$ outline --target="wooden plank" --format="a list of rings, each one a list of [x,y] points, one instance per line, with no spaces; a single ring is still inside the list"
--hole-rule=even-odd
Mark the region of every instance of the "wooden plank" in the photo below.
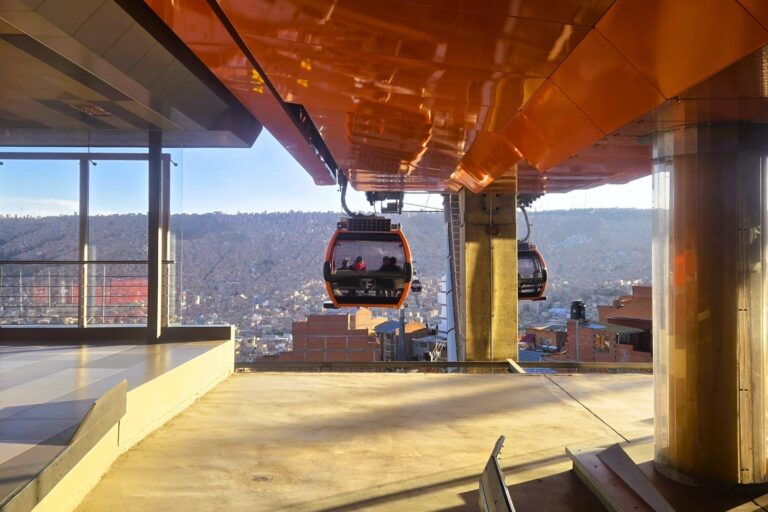
[[[572,450],[566,447],[566,453],[573,462],[573,469],[576,474],[601,502],[606,509],[612,512],[653,512],[652,508],[639,496],[615,473],[597,457],[598,451],[590,451]]]
[[[509,366],[509,370],[511,374],[512,373],[525,374],[526,372],[517,362],[511,359],[507,359],[507,362]]]
[[[615,444],[597,454],[597,457],[619,476],[629,487],[657,512],[674,512],[674,509],[645,476],[634,462],[618,444]]]

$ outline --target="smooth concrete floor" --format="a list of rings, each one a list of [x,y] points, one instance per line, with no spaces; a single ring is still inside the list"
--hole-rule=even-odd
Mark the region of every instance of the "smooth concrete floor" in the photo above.
[[[507,438],[501,461],[514,500],[535,503],[526,510],[556,510],[546,494],[516,495],[517,484],[550,477],[558,480],[564,492],[581,485],[567,471],[572,467],[564,452],[564,446],[599,446],[617,442],[647,442],[652,434],[652,377],[648,375],[559,375],[356,373],[255,373],[234,375],[121,457],[77,510],[84,512],[116,510],[127,511],[201,511],[222,510],[265,511],[420,510],[444,511],[477,510],[477,479],[499,434]],[[583,501],[573,509],[600,510],[596,502],[579,490]]]

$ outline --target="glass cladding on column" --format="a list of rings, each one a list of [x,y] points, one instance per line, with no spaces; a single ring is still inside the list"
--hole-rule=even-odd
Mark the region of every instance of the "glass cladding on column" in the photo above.
[[[669,407],[669,359],[668,355],[670,342],[669,324],[672,319],[669,310],[669,289],[672,282],[670,259],[670,228],[671,189],[672,183],[671,176],[672,164],[671,159],[661,158],[654,161],[652,178],[653,182],[653,201],[654,207],[652,249],[653,319],[653,357],[655,382],[654,397],[654,426],[656,461],[668,466],[670,408]]]
[[[732,483],[756,483],[766,481],[766,388],[765,383],[768,288],[765,273],[766,257],[764,233],[768,226],[766,163],[768,132],[764,127],[736,123],[687,128],[655,135],[654,145],[654,209],[653,266],[655,409],[655,463],[667,475],[683,481],[712,479]]]
[[[764,376],[765,372],[767,315],[768,311],[766,276],[766,240],[765,231],[768,227],[768,210],[766,206],[766,158],[761,154],[751,152],[740,155],[738,172],[739,222],[738,314],[739,318],[739,409],[741,446],[740,451],[742,474],[744,478],[753,476],[756,482],[764,482],[768,477],[766,470],[766,404]]]

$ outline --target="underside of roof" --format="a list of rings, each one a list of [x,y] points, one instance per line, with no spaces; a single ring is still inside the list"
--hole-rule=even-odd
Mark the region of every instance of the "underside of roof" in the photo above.
[[[525,193],[561,192],[609,183],[623,183],[651,173],[650,134],[702,122],[768,122],[768,4],[760,0],[494,0],[381,0],[374,2],[347,0],[83,0],[75,3],[46,0],[10,0],[0,4],[0,59],[5,63],[0,81],[0,123],[3,145],[52,143],[72,133],[70,144],[137,140],[144,129],[161,129],[183,146],[250,145],[262,123],[320,185],[333,185],[342,171],[359,191],[400,191],[495,190]]]

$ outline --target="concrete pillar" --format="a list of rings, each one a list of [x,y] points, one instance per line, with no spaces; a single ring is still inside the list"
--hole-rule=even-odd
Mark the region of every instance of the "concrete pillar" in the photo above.
[[[766,482],[766,347],[768,324],[768,282],[766,278],[768,227],[768,175],[765,168],[768,151],[768,125],[741,123],[694,126],[657,134],[653,141],[653,172],[655,204],[653,251],[654,353],[655,393],[655,464],[663,474],[682,481],[705,482],[711,480],[739,484]]]
[[[464,253],[461,259],[464,289],[463,297],[466,323],[464,336],[466,360],[471,361],[518,359],[517,326],[517,269],[516,194],[490,192],[477,194],[463,190],[460,194],[460,206],[462,214],[462,246]]]

